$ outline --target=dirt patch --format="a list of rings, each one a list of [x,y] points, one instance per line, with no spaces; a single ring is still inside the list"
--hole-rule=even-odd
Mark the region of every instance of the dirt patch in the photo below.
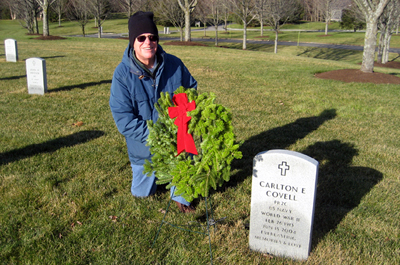
[[[396,76],[388,74],[374,72],[372,73],[365,73],[358,69],[342,69],[322,73],[314,74],[317,78],[337,80],[345,82],[373,83],[376,84],[400,84],[400,78]]]
[[[44,40],[59,40],[66,39],[66,38],[58,36],[40,36],[33,39]]]
[[[393,62],[388,62],[385,64],[383,64],[375,62],[374,65],[376,67],[384,67],[396,69],[400,69],[400,62],[395,62],[391,61]]]

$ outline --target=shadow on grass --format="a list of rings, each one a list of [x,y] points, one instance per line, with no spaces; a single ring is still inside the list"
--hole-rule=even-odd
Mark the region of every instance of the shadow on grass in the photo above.
[[[358,151],[353,144],[345,143],[338,140],[334,140],[326,142],[318,142],[308,147],[303,153],[315,159],[320,162],[318,182],[313,231],[313,239],[312,243],[314,248],[323,237],[330,231],[336,228],[337,226],[349,211],[358,206],[361,200],[383,177],[382,173],[371,168],[363,167],[355,167],[351,166],[353,158],[358,155]]]
[[[308,48],[301,53],[297,54],[297,56],[302,56],[309,57],[317,59],[321,59],[337,61],[343,60],[348,57],[353,55],[360,54],[360,51],[355,50],[337,49],[332,49],[320,48],[314,47],[316,48]]]
[[[22,75],[20,76],[13,76],[0,78],[0,82],[2,80],[14,80],[22,78],[26,78],[26,75]]]
[[[103,131],[92,130],[90,131],[82,131],[63,137],[52,140],[39,144],[34,144],[27,146],[23,148],[17,149],[2,153],[0,153],[0,166],[36,155],[42,153],[48,153],[53,152],[61,148],[65,147],[69,147],[87,142],[100,137],[104,135]]]
[[[61,58],[66,57],[63,55],[59,56],[55,56],[41,57],[40,56],[34,57],[29,57],[32,58],[38,58],[43,59],[47,60],[45,59]],[[23,59],[23,61],[25,61],[30,58],[25,58],[27,59]]]
[[[76,88],[83,89],[85,89],[89,87],[94,86],[105,84],[111,84],[111,80],[102,80],[98,82],[90,82],[77,85],[73,85],[61,87],[54,89],[49,90],[48,93],[60,92],[61,91],[69,91]]]
[[[302,139],[312,132],[318,129],[325,121],[330,120],[336,117],[336,110],[332,109],[328,110],[325,110],[318,116],[303,118],[298,119],[292,123],[276,128],[272,129],[250,138],[241,145],[240,150],[243,154],[243,158],[239,160],[234,160],[232,164],[232,170],[238,170],[238,172],[232,176],[230,181],[226,183],[224,187],[235,186],[248,177],[252,175],[253,159],[258,153],[274,149],[285,149],[300,139]]]
[[[46,59],[61,58],[66,57],[67,56],[62,56],[64,55],[60,56],[53,56],[45,57],[41,57],[39,58]]]

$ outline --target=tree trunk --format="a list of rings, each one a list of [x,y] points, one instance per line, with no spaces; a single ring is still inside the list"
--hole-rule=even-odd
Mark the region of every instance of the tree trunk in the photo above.
[[[218,23],[215,27],[215,46],[218,46]]]
[[[388,31],[387,29],[387,33],[385,34],[385,38],[384,40],[385,44],[384,49],[382,55],[382,63],[385,64],[388,62],[389,58],[390,41],[391,39],[392,34],[389,29]]]
[[[274,53],[276,54],[277,53],[278,41],[278,29],[275,30],[275,34],[274,49]]]
[[[34,28],[36,32],[36,34],[39,34],[39,27],[37,19],[36,12],[35,10],[32,10],[33,24]]]
[[[243,42],[242,49],[245,50],[247,49],[247,25],[245,21],[243,21],[244,28],[243,29]]]
[[[190,18],[190,11],[189,9],[185,9],[185,37],[185,41],[189,42],[190,40],[191,42],[191,35]]]
[[[386,32],[385,26],[383,25],[381,25],[385,28],[381,28],[380,36],[379,41],[377,52],[377,61],[378,63],[382,63],[382,57],[385,45],[384,41]]]
[[[197,0],[191,0],[190,4],[188,0],[184,0],[184,5],[181,0],[177,0],[178,3],[181,9],[184,13],[185,17],[185,41],[191,41],[191,35],[190,20],[191,12],[193,11],[197,4]]]
[[[328,27],[329,21],[326,21],[325,26],[325,35],[328,35]]]
[[[49,5],[48,0],[44,0],[42,6],[41,5],[43,12],[42,11],[43,17],[43,36],[49,36],[50,34],[49,35],[48,14],[48,7]]]
[[[354,0],[354,1],[364,15],[366,19],[366,29],[364,45],[363,58],[362,62],[361,71],[369,73],[373,72],[374,63],[375,55],[375,51],[377,36],[377,24],[378,20],[387,4],[388,4],[389,0],[381,0],[373,2],[372,0]]]
[[[100,22],[98,25],[98,38],[101,38],[102,36],[102,25]]]
[[[377,38],[377,21],[373,19],[371,19],[367,22],[366,29],[364,47],[362,64],[361,69],[362,72],[371,73],[373,72],[375,55],[376,42]]]
[[[179,33],[180,31],[180,41],[183,41],[184,37],[183,39],[183,28],[180,28]]]

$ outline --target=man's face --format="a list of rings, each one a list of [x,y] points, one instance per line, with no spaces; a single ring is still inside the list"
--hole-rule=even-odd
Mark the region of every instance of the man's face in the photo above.
[[[152,34],[148,33],[144,33],[144,34],[139,35],[135,40],[133,47],[134,48],[135,54],[138,60],[145,64],[147,64],[153,60],[157,50],[158,38]]]

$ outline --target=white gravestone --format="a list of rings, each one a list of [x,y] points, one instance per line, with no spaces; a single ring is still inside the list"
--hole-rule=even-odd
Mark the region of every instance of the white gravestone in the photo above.
[[[168,27],[164,27],[164,34],[170,34],[170,28]]]
[[[47,81],[46,66],[46,62],[44,59],[40,58],[30,58],[26,60],[26,69],[27,77],[28,93],[31,94],[38,94],[42,95],[47,92]]]
[[[314,215],[314,209],[318,172],[318,162],[314,159],[297,152],[285,150],[272,150],[257,154],[254,159],[252,183],[251,202],[250,228],[249,243],[250,249],[264,253],[296,259],[303,260],[307,259],[309,255],[311,247],[312,226]]]
[[[17,62],[18,60],[18,56],[17,41],[13,39],[7,39],[4,41],[5,49],[6,61],[13,62]]]

